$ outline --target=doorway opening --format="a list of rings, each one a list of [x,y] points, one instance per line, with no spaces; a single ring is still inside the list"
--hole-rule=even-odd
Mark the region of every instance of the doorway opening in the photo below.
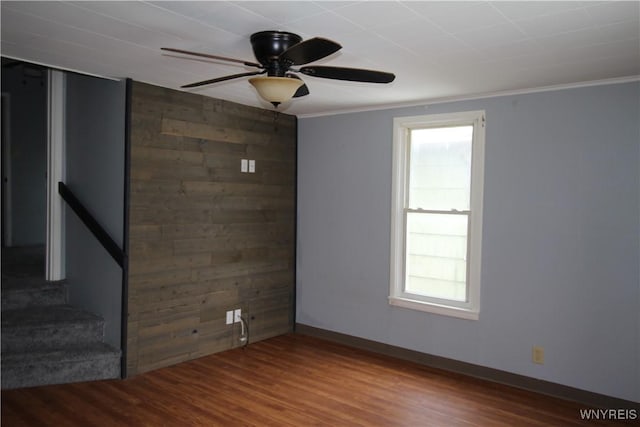
[[[62,219],[61,208],[56,209],[57,182],[61,176],[63,166],[64,74],[42,66],[14,59],[2,58],[2,210],[2,243],[3,261],[15,256],[23,256],[49,280],[61,280],[64,275],[61,256],[62,240]],[[58,257],[51,257],[52,252]]]

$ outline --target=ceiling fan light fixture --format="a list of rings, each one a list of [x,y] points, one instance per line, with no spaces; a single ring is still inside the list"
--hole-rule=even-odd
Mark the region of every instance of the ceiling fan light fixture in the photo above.
[[[290,100],[296,92],[304,83],[302,80],[286,77],[265,76],[267,77],[255,77],[248,80],[255,88],[260,96],[265,100],[271,103],[276,107],[281,103]]]

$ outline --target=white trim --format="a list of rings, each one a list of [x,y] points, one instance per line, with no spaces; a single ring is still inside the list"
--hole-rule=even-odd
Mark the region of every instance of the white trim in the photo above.
[[[390,289],[389,303],[396,306],[468,319],[478,319],[480,307],[482,225],[482,209],[484,174],[485,110],[394,118],[393,127],[391,226],[390,243]],[[467,297],[465,301],[444,300],[407,293],[404,289],[406,261],[406,238],[408,178],[410,133],[412,129],[449,126],[452,125],[474,125],[471,169],[471,193],[468,235],[468,254]]]
[[[478,110],[474,111],[465,111],[453,113],[433,114],[414,116],[398,117],[394,118],[394,126],[400,126],[411,129],[425,127],[433,127],[462,124],[475,124],[482,125],[478,120],[479,117],[483,117],[485,113],[484,110]]]
[[[3,244],[9,247],[12,246],[12,193],[11,189],[12,185],[11,168],[11,102],[10,92],[2,92],[1,97],[2,101],[2,105],[3,137],[5,143],[2,147],[2,158],[4,173],[2,185],[4,186],[2,205],[4,221],[2,225],[4,233],[4,240]]]
[[[58,182],[64,180],[64,150],[65,128],[65,72],[54,70],[48,70],[48,87],[47,110],[48,131],[47,152],[47,195],[46,248],[46,280],[60,280],[64,278],[63,254],[64,244],[62,233],[63,223],[63,211],[62,200],[58,193]]]
[[[394,306],[437,314],[460,318],[470,320],[479,320],[479,311],[475,310],[443,305],[438,305],[438,304],[404,298],[389,296],[389,304]]]
[[[465,101],[526,94],[581,88],[585,87],[620,84],[640,81],[640,75],[629,76],[614,78],[571,83],[501,91],[496,91],[454,96],[448,96],[429,99],[425,99],[401,103],[359,107],[334,110],[325,112],[302,114],[297,114],[297,118],[309,118],[347,114],[364,112],[416,107],[428,107],[429,105]]]
[[[403,276],[404,252],[396,249],[404,247],[404,224],[406,223],[402,210],[397,207],[404,207],[404,200],[406,189],[406,176],[405,172],[407,160],[406,150],[399,146],[399,142],[408,138],[407,134],[408,130],[404,127],[404,123],[401,118],[394,118],[393,131],[392,176],[391,230],[390,241],[391,246],[390,255],[390,295],[398,295],[402,290],[402,281],[397,279]]]

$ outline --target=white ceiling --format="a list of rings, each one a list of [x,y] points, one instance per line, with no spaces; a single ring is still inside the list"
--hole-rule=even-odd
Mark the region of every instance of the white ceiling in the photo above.
[[[160,47],[178,48],[254,61],[248,37],[254,32],[275,29],[297,33],[305,39],[319,35],[339,42],[344,48],[316,64],[376,69],[396,73],[396,81],[386,85],[347,82],[303,76],[311,94],[280,106],[284,112],[304,116],[383,107],[427,103],[445,99],[610,79],[636,79],[640,74],[640,1],[595,2],[577,1],[555,2],[524,1],[510,2],[344,1],[84,2],[23,2],[1,1],[1,51],[3,56],[109,77],[124,77],[176,89],[183,84],[251,70],[241,65],[181,58],[161,53]],[[263,108],[271,108],[269,104],[260,100],[252,86],[243,78],[188,91]]]

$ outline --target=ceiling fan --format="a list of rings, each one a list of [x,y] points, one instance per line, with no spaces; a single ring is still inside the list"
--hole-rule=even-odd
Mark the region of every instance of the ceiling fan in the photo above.
[[[181,86],[183,88],[191,88],[225,81],[243,77],[267,74],[263,77],[254,77],[248,80],[256,89],[262,98],[273,104],[276,108],[281,103],[293,98],[309,95],[308,87],[296,73],[316,77],[340,80],[374,83],[390,83],[395,79],[395,75],[391,73],[365,69],[310,65],[297,68],[292,67],[308,64],[328,56],[338,51],[343,46],[331,40],[319,37],[303,40],[299,35],[282,31],[261,31],[253,34],[250,39],[254,54],[258,62],[254,62],[214,55],[170,48],[160,48],[165,51],[242,64],[248,67],[258,68],[257,70],[210,79]]]

